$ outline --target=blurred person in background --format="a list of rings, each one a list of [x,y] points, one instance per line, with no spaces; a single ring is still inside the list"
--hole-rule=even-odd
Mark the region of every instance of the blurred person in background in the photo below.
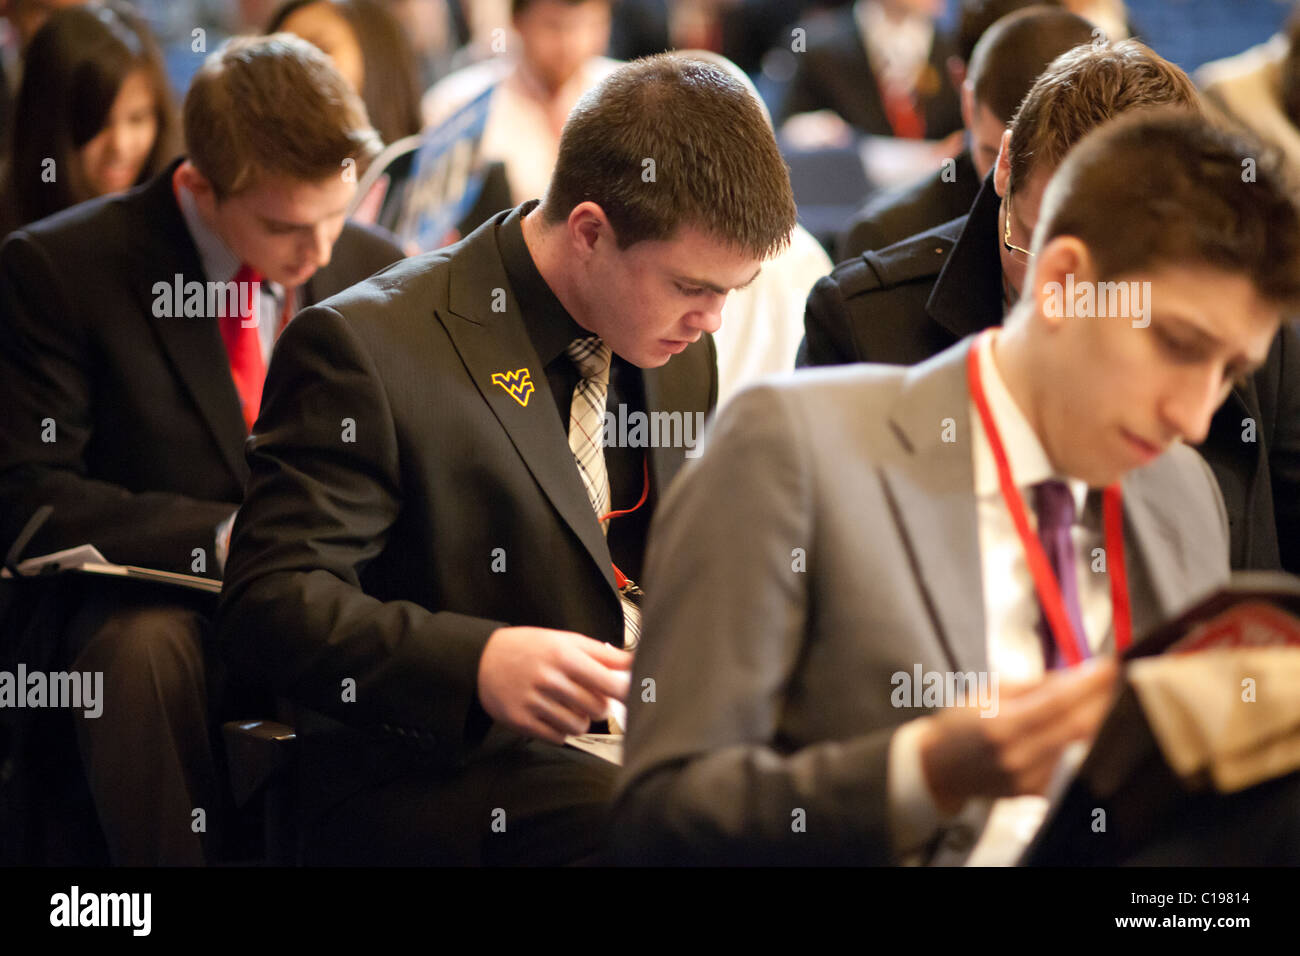
[[[969,145],[952,162],[911,187],[875,194],[851,223],[838,248],[838,259],[847,261],[869,250],[878,250],[967,214],[996,161],[1003,135],[1022,99],[1039,75],[1056,56],[1092,39],[1093,24],[1073,13],[1045,5],[1026,6],[999,0],[975,5],[983,10],[1022,7],[988,26],[965,60],[948,64],[961,89],[962,111]]]
[[[469,24],[464,5],[458,0],[385,0],[384,6],[397,19],[415,54],[418,74],[418,89],[424,90],[452,71],[457,54],[470,40]]]
[[[426,126],[438,126],[463,106],[491,91],[479,154],[484,161],[503,161],[513,203],[544,195],[558,154],[561,129],[578,98],[616,68],[618,63],[603,56],[609,44],[612,0],[512,0],[511,11],[515,36],[502,36],[494,57],[447,76],[424,95],[422,106]]]
[[[1073,13],[1083,17],[1104,31],[1107,38],[1113,42],[1131,37],[1135,35],[1124,0],[1062,0],[1064,6]]]
[[[23,82],[18,97],[0,193],[0,235],[82,201],[124,190],[152,177],[179,152],[174,103],[156,43],[145,25],[127,5],[114,3],[58,11],[34,34],[26,52]]]
[[[944,10],[944,0],[860,0],[851,5],[805,21],[793,44],[807,43],[805,50],[796,49],[796,70],[780,112],[779,125],[784,126],[794,116],[828,110],[858,133],[886,137],[939,140],[961,129],[960,102],[945,65],[954,52],[952,41],[936,25]]]
[[[1208,101],[1257,135],[1281,148],[1288,164],[1295,171],[1300,171],[1300,7],[1296,7],[1284,29],[1265,42],[1232,57],[1205,64],[1194,76]]]
[[[266,33],[288,32],[306,39],[330,56],[339,72],[361,96],[372,124],[386,143],[393,143],[420,130],[419,93],[414,53],[399,21],[381,4],[373,0],[292,0],[280,7],[269,21]]]

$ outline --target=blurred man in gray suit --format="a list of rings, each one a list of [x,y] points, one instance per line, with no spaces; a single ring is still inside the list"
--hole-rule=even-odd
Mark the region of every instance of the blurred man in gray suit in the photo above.
[[[1208,466],[1181,442],[1199,442],[1232,384],[1262,364],[1281,320],[1300,304],[1300,219],[1277,169],[1261,158],[1254,176],[1243,175],[1242,157],[1260,157],[1258,149],[1177,110],[1133,115],[1096,130],[1068,156],[1045,194],[1023,294],[1004,324],[912,368],[865,366],[820,371],[742,392],[719,418],[703,457],[673,488],[656,517],[647,570],[646,627],[633,675],[624,770],[612,819],[615,853],[634,862],[815,863],[962,862],[975,851],[1010,863],[1042,824],[1046,791],[1064,753],[1094,735],[1112,700],[1118,671],[1113,654],[1228,576],[1228,529],[1221,497]]]

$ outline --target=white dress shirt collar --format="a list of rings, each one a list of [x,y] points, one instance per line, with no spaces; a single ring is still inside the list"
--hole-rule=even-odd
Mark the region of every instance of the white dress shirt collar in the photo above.
[[[229,248],[218,234],[210,228],[199,212],[194,196],[185,186],[177,183],[177,192],[180,209],[189,233],[195,244],[205,276],[209,281],[230,282],[241,266],[241,260]]]
[[[1063,476],[1053,467],[1037,435],[1006,386],[993,355],[994,330],[992,334],[981,335],[974,346],[978,349],[982,381],[991,416],[996,424],[1006,453],[1015,485],[1023,493],[1034,485],[1051,479],[1064,480],[1074,497],[1076,517],[1083,515],[1088,491],[1088,485],[1082,480]],[[982,436],[980,440],[988,453],[975,455],[975,489],[978,497],[1000,494],[995,460],[978,415],[972,415],[972,429]],[[1027,500],[1027,507],[1032,508],[1032,502]]]

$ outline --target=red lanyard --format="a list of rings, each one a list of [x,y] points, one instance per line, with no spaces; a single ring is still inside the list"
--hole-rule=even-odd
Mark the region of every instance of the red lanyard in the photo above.
[[[977,339],[969,350],[967,360],[969,387],[995,460],[1001,493],[1021,541],[1037,594],[1055,640],[1064,660],[1072,667],[1090,655],[1085,635],[1075,635],[1058,582],[1039,539],[1030,529],[1024,502],[1014,483],[1005,450],[984,393],[979,358],[982,339]],[[1131,643],[1131,612],[1124,552],[1121,490],[1118,482],[1106,488],[1103,494],[1103,515],[1105,550],[1110,578],[1116,652],[1123,652]],[[990,337],[992,330],[983,334]]]
[[[648,458],[643,458],[643,489],[639,500],[631,509],[613,510],[598,518],[598,522],[601,524],[610,519],[632,513],[641,507],[647,499],[649,490],[648,467]],[[621,591],[629,582],[629,580],[616,564],[612,564],[617,586]]]

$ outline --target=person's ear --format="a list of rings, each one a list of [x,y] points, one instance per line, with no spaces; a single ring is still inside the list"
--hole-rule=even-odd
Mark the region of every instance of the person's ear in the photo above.
[[[566,222],[568,244],[572,253],[580,263],[586,264],[597,254],[599,243],[613,241],[613,230],[603,210],[597,203],[586,201],[576,206],[572,209]]]
[[[1026,286],[1032,289],[1039,319],[1049,328],[1056,329],[1064,322],[1068,308],[1065,302],[1066,291],[1092,279],[1092,260],[1087,248],[1081,240],[1072,236],[1057,236],[1045,244],[1031,262],[1030,270],[1026,277]]]
[[[968,134],[972,134],[974,125],[975,117],[974,88],[970,83],[964,83],[957,88],[960,92],[960,105],[963,124]]]
[[[996,194],[1002,198],[1006,198],[1011,172],[1010,148],[1012,133],[1008,128],[1003,134],[1000,143],[998,155],[994,167],[994,186]]]
[[[211,219],[215,213],[218,202],[215,189],[211,181],[188,160],[184,160],[177,171],[177,177],[181,185],[185,187],[193,196],[200,212],[206,219]]]

